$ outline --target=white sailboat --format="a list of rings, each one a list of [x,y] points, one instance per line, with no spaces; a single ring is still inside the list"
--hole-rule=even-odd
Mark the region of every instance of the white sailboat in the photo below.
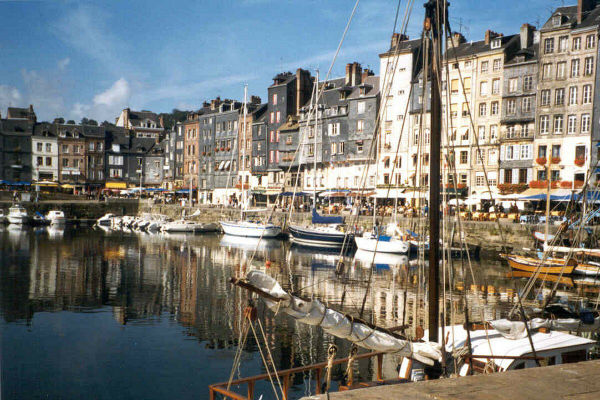
[[[241,190],[241,202],[240,219],[236,221],[220,221],[220,224],[225,234],[242,237],[255,238],[273,238],[278,237],[281,233],[281,228],[273,223],[256,220],[249,220],[243,215],[253,211],[243,209],[247,204],[247,191],[242,183]],[[244,90],[243,117],[243,143],[245,143],[247,133],[246,129],[247,111],[247,85],[245,85]],[[245,160],[245,152],[246,146],[239,146],[242,151],[242,160]]]

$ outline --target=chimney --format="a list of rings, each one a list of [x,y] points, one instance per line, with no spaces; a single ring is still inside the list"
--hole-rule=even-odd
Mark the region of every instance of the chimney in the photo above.
[[[352,62],[351,73],[351,86],[355,86],[360,85],[361,81],[361,77],[362,69],[360,64],[356,62],[354,62],[353,64]]]
[[[392,51],[394,51],[399,44],[401,42],[409,39],[409,36],[404,34],[397,33],[393,33],[392,35],[390,49]]]
[[[584,14],[594,9],[596,1],[594,0],[578,0],[577,9],[577,23],[579,24],[583,21]]]
[[[215,110],[220,106],[221,102],[221,101],[220,97],[214,98],[216,99],[211,100],[210,108],[214,111]]]
[[[451,38],[451,42],[453,47],[457,47],[461,44],[466,42],[466,40],[462,33],[458,32],[453,32]]]
[[[361,78],[361,82],[365,83],[364,82],[366,81],[367,77],[375,75],[373,74],[375,73],[371,70],[369,69],[365,69],[362,71]]]
[[[313,82],[311,78],[310,72],[299,68],[296,72],[296,102],[295,113],[297,116],[300,111],[300,108],[309,100],[312,92]]]
[[[485,44],[488,45],[489,45],[491,40],[497,37],[502,36],[502,34],[497,33],[488,29],[485,33]]]
[[[526,23],[521,26],[520,31],[520,39],[521,49],[523,49],[527,48],[533,44],[533,36],[535,28],[528,24]]]
[[[250,99],[250,103],[253,104],[260,105],[261,103],[261,98],[259,96],[251,95]]]
[[[350,85],[351,81],[351,73],[352,65],[353,64],[349,63],[346,65],[345,84],[346,86]]]
[[[210,103],[205,101],[204,101],[202,105],[202,108],[208,108],[210,105]]]
[[[126,128],[130,127],[129,126],[130,112],[130,108],[126,108],[125,110],[124,108],[124,117],[123,126]]]

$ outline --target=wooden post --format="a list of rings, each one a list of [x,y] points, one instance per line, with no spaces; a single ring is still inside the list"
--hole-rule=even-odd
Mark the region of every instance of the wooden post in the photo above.
[[[249,400],[253,400],[254,398],[254,393],[255,381],[251,380],[253,381],[248,381],[247,398]]]
[[[383,381],[383,376],[382,372],[383,366],[383,354],[377,354],[377,380],[379,381]]]
[[[289,374],[285,374],[287,375],[283,376],[283,400],[287,400],[290,383],[290,376]]]
[[[317,394],[321,394],[321,387],[322,383],[321,378],[322,368],[317,368],[315,372],[316,372],[316,388],[315,393]]]

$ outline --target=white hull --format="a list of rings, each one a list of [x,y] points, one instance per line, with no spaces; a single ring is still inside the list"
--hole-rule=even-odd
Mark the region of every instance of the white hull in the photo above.
[[[268,224],[245,222],[237,222],[221,221],[220,223],[223,231],[228,235],[257,238],[274,238],[281,234],[281,228],[272,224]]]
[[[376,237],[369,236],[367,237],[355,237],[356,244],[358,249],[371,252],[375,252],[398,254],[407,254],[410,250],[410,243],[402,240],[398,239],[392,237],[389,241],[385,241],[381,240],[378,241]]]
[[[15,224],[22,225],[27,224],[30,222],[30,218],[27,216],[13,216],[9,215],[8,218],[9,223],[11,224]]]

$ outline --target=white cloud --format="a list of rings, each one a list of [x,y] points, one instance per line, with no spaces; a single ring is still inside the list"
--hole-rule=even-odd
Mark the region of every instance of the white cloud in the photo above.
[[[5,85],[0,85],[0,110],[4,110],[10,106],[21,106],[22,95],[17,88]]]
[[[59,60],[57,64],[58,68],[58,69],[62,71],[66,69],[66,68],[70,63],[70,59],[71,58],[67,57],[66,58]]]
[[[22,101],[23,107],[29,104],[33,104],[40,119],[53,118],[61,115],[64,111],[64,97],[65,93],[59,77],[46,74],[41,74],[37,71],[22,69],[21,74],[23,79],[24,91]]]
[[[80,119],[84,117],[94,119],[100,122],[106,120],[113,121],[115,117],[119,115],[120,111],[128,105],[131,94],[130,84],[125,78],[121,78],[115,82],[106,90],[100,93],[96,94],[90,104],[80,103],[75,103],[72,108],[71,112],[72,118]]]

